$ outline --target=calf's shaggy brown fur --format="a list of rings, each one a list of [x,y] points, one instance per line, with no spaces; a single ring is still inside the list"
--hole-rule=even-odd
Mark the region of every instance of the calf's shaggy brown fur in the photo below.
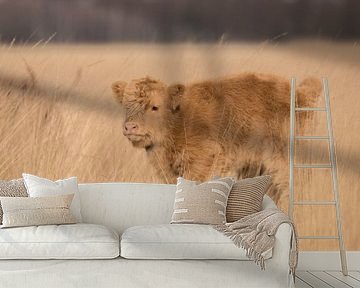
[[[276,76],[250,73],[186,85],[180,84],[167,85],[161,81],[148,77],[134,80],[127,84],[121,81],[115,82],[112,87],[116,100],[124,106],[126,114],[124,133],[135,147],[144,148],[150,161],[167,183],[176,183],[177,176],[204,181],[215,175],[234,175],[240,178],[265,174],[272,174],[274,184],[268,193],[276,202],[287,196],[288,144],[289,114],[290,108],[290,88],[288,80]],[[311,106],[321,91],[321,82],[313,78],[307,78],[297,88],[297,105],[303,107]]]

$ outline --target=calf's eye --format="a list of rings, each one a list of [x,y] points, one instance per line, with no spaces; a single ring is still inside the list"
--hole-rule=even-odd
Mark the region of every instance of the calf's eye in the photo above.
[[[156,111],[160,108],[158,106],[152,106],[152,111]]]

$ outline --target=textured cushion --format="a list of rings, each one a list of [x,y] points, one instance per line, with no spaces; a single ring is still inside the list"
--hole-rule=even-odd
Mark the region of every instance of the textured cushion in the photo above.
[[[0,199],[3,209],[3,227],[31,226],[34,225],[67,224],[75,223],[76,221],[69,208],[73,198],[74,194],[66,194],[68,195],[63,195],[47,197],[37,197],[33,198],[27,197],[0,197]]]
[[[177,189],[175,195],[174,211],[171,223],[187,223],[210,224],[222,224],[226,222],[226,207],[229,194],[234,182],[233,178],[229,177],[213,180],[199,184],[194,181],[187,180],[183,178],[179,177],[177,181]]]
[[[116,233],[101,225],[87,224],[71,224],[67,225],[53,225],[39,226],[21,227],[0,229],[0,259],[84,259],[107,258],[116,258],[119,254],[119,238]]]
[[[269,187],[271,183],[271,176],[266,175],[257,177],[244,179],[237,181],[233,186],[229,195],[227,204],[226,213],[227,222],[234,222],[242,218],[251,214],[256,213],[260,211],[262,207],[263,198]]]
[[[214,229],[210,225],[188,224],[180,224],[176,225],[166,224],[165,225],[143,226],[136,226],[128,228],[122,235],[121,244],[121,256],[125,258],[134,259],[226,259],[249,260],[244,249],[236,247],[230,239]],[[263,254],[266,259],[272,257],[272,249]]]
[[[21,177],[21,179],[18,179],[7,181],[0,180],[0,197],[26,197],[28,196],[25,185],[24,186],[24,181]],[[2,222],[3,213],[1,203],[0,205],[0,225]]]
[[[25,184],[29,197],[43,197],[60,195],[69,194],[74,194],[74,198],[70,207],[71,212],[72,212],[76,219],[76,222],[82,222],[80,207],[80,202],[78,186],[77,177],[72,177],[68,179],[53,181],[28,174],[23,173],[23,176]]]

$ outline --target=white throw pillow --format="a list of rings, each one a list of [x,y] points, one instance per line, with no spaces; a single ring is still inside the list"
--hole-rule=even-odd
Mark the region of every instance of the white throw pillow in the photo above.
[[[45,197],[63,195],[70,194],[74,194],[74,197],[70,207],[70,209],[74,216],[77,222],[82,222],[80,200],[78,186],[77,178],[73,177],[66,179],[54,181],[29,174],[24,173],[22,174],[27,191],[30,197]]]
[[[121,256],[130,259],[222,259],[249,260],[244,249],[238,247],[227,237],[213,228],[209,225],[193,224],[178,224],[176,225],[168,224],[162,225],[136,226],[128,228],[123,234],[121,241]],[[264,258],[268,259],[272,257],[272,248],[263,254]]]
[[[119,236],[113,231],[102,225],[88,224],[68,224],[66,225],[55,225],[37,226],[6,228],[0,229],[0,259],[100,259],[115,258],[119,256]]]

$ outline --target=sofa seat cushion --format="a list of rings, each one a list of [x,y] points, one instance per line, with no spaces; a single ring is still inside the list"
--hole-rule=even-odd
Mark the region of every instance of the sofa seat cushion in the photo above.
[[[230,239],[208,225],[194,224],[163,224],[165,225],[143,226],[136,226],[128,228],[122,235],[121,244],[121,256],[130,259],[222,259],[245,260],[249,260],[244,249],[236,247]],[[272,258],[272,250],[264,252],[263,256],[267,259]]]
[[[119,238],[117,234],[106,227],[101,225],[87,224],[71,224],[69,225],[56,225],[36,226],[9,228],[4,228],[0,229],[0,259],[99,259],[114,258],[119,256]]]

